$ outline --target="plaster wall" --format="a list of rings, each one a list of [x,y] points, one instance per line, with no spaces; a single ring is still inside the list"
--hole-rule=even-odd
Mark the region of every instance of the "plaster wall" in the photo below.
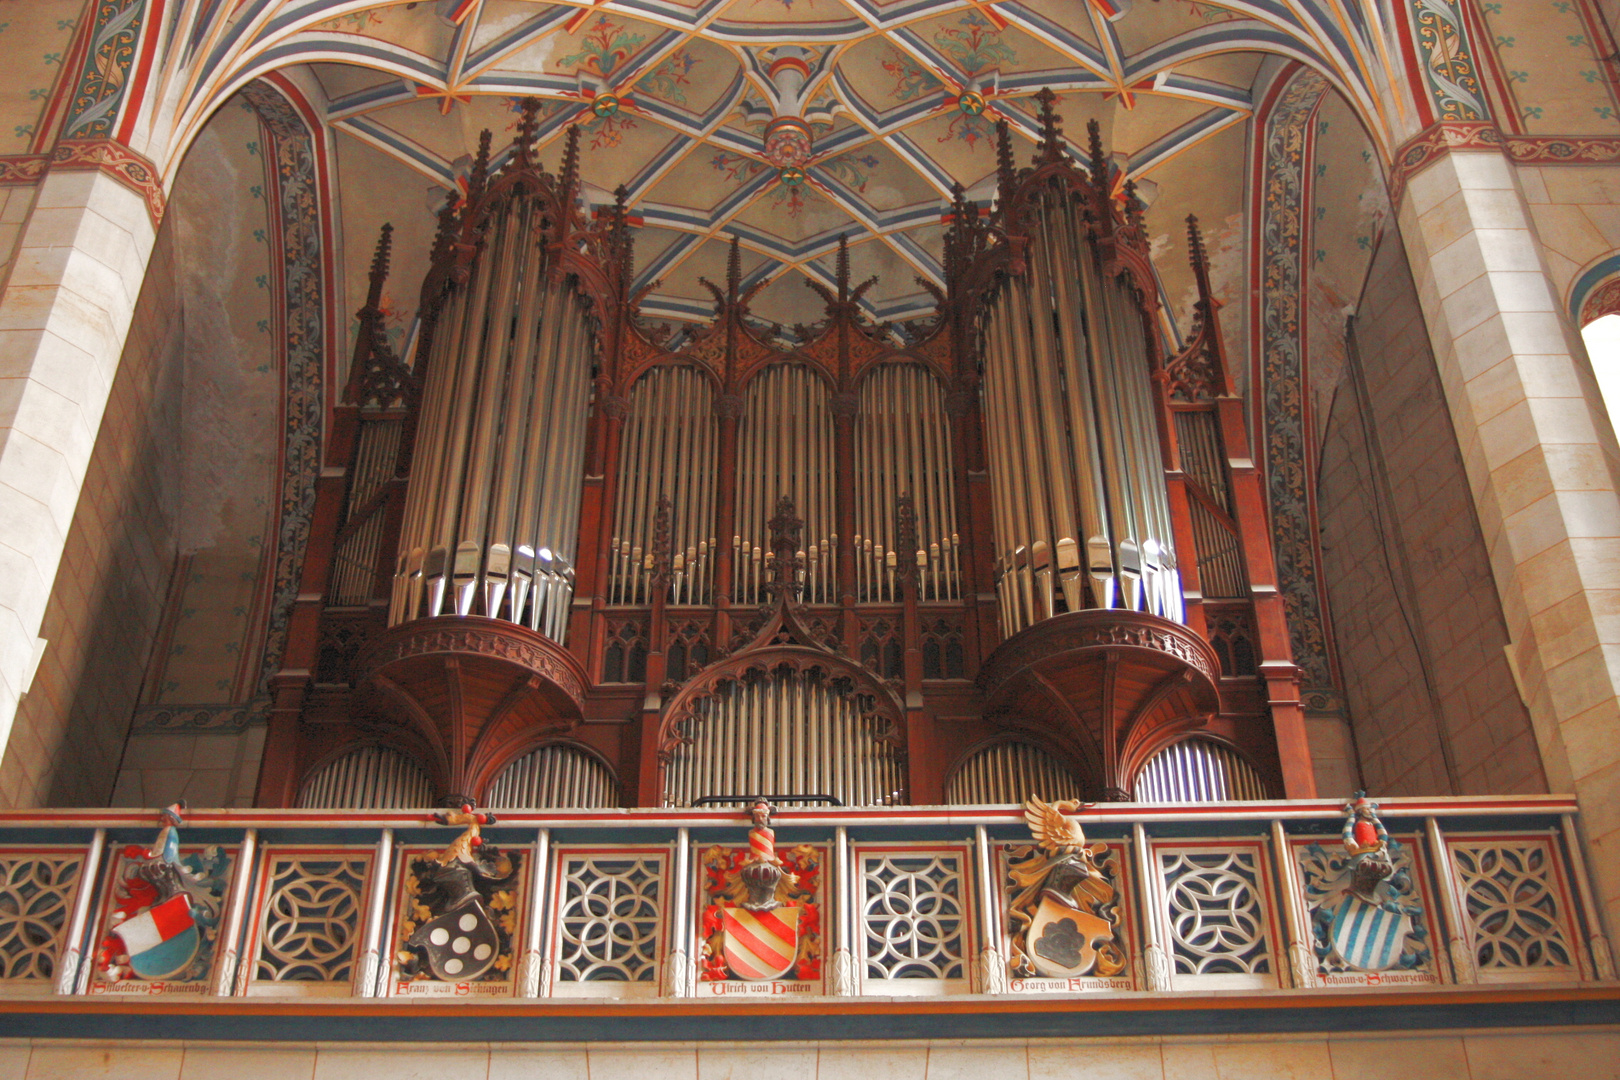
[[[1375,794],[1515,794],[1547,791],[1538,748],[1504,651],[1507,641],[1500,605],[1437,370],[1424,334],[1421,308],[1398,237],[1388,233],[1375,254],[1353,327],[1362,378],[1348,366],[1341,374],[1327,419],[1318,490],[1324,564],[1334,630],[1364,783]],[[1442,742],[1449,743],[1454,767],[1448,768]]]
[[[435,1080],[448,1075],[480,1080],[575,1080],[651,1076],[675,1080],[1067,1080],[1081,1075],[1093,1080],[1410,1080],[1538,1080],[1551,1075],[1575,1075],[1587,1080],[1620,1079],[1620,1031],[1590,1030],[1559,1034],[1489,1033],[1373,1038],[1337,1037],[1186,1039],[1038,1040],[991,1043],[885,1041],[789,1044],[586,1044],[527,1047],[517,1044],[425,1045],[312,1044],[279,1046],[78,1044],[42,1041],[0,1044],[0,1071],[22,1080],[100,1077],[143,1080]]]

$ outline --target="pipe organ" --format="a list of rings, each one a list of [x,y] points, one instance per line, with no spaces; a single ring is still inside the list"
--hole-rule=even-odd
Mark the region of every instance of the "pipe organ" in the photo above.
[[[697,703],[687,734],[671,755],[665,775],[664,805],[689,806],[699,799],[748,792],[787,796],[779,802],[793,806],[792,795],[823,794],[852,806],[890,805],[904,801],[905,780],[890,721],[873,713],[860,697],[823,679],[755,671],[752,677],[725,683]]]
[[[644,327],[637,313],[629,196],[586,210],[574,128],[557,174],[535,161],[538,104],[527,106],[506,164],[493,171],[486,134],[463,199],[446,205],[422,294],[413,356],[393,355],[377,309],[392,239],[385,229],[317,504],[305,581],[276,688],[258,799],[269,805],[340,795],[327,765],[356,745],[410,764],[389,797],[545,805],[672,805],[763,794],[871,805],[1069,797],[1129,799],[1196,772],[1199,796],[1312,793],[1297,692],[1260,496],[1195,223],[1188,231],[1200,300],[1188,345],[1172,354],[1165,346],[1141,208],[1130,184],[1115,185],[1094,124],[1088,154],[1074,154],[1044,91],[1034,158],[1018,166],[1009,127],[999,124],[995,201],[986,213],[955,191],[932,321],[896,329],[869,322],[842,237],[831,250],[834,287],[808,280],[827,316],[786,346],[751,314],[736,240],[712,321],[671,346]],[[1217,750],[1221,769],[1194,768],[1190,739]]]

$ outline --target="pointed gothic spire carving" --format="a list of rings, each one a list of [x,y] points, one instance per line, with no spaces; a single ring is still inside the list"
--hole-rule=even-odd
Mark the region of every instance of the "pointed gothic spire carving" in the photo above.
[[[1099,122],[1094,119],[1089,121],[1087,126],[1089,167],[1092,185],[1099,194],[1106,195],[1109,189],[1108,180],[1108,163],[1101,138]]]
[[[797,514],[792,498],[784,494],[778,500],[773,517],[769,520],[771,554],[769,565],[771,579],[766,586],[767,591],[777,598],[778,603],[790,603],[797,599],[801,591],[800,574],[803,568],[803,560],[799,553],[804,522]]]
[[[378,309],[381,301],[381,296],[389,271],[391,255],[391,240],[394,226],[385,222],[381,228],[370,269],[366,307],[372,310]]]
[[[1009,122],[1003,117],[996,120],[996,146],[998,197],[998,208],[1002,214],[1006,213],[1011,201],[1017,178],[1017,170],[1014,160]]]
[[[480,134],[478,148],[473,165],[468,176],[467,200],[469,204],[481,198],[487,189],[488,173],[491,154],[492,133],[486,128]]]
[[[571,207],[578,195],[580,125],[574,124],[569,126],[565,140],[565,149],[561,167],[560,182],[563,200]]]
[[[1055,109],[1057,95],[1048,87],[1038,92],[1035,96],[1040,105],[1038,117],[1041,129],[1041,135],[1035,159],[1036,165],[1062,161],[1064,157],[1064,143],[1060,119]]]
[[[537,97],[525,97],[522,102],[520,119],[517,128],[517,135],[514,144],[518,167],[529,167],[532,163],[532,152],[538,133],[538,118],[542,101]]]

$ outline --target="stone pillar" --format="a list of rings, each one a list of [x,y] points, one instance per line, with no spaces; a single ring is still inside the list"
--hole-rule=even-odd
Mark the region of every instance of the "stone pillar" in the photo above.
[[[0,550],[0,746],[9,740],[20,694],[36,659],[36,640],[154,239],[155,229],[147,200],[106,172],[52,170],[43,180],[33,212],[20,238],[11,275],[0,301]]]
[[[1578,795],[1599,897],[1611,925],[1620,924],[1620,493],[1620,453],[1578,333],[1566,316],[1545,266],[1538,236],[1512,166],[1500,152],[1451,150],[1411,178],[1398,214],[1512,643],[1508,649],[1533,721],[1551,791]]]

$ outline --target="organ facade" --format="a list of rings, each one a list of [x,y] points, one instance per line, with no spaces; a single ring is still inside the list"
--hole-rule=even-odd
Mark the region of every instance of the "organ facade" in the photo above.
[[[318,673],[277,690],[259,799],[261,805],[387,804],[421,797],[483,804],[514,789],[514,768],[548,775],[528,805],[688,806],[763,793],[859,806],[1020,801],[1054,783],[1091,801],[1312,794],[1299,698],[1247,435],[1230,380],[1197,222],[1187,223],[1200,312],[1194,334],[1179,350],[1165,343],[1135,185],[1114,185],[1095,123],[1087,162],[1067,156],[1053,94],[1044,95],[1034,158],[1021,165],[1001,124],[996,192],[983,206],[957,191],[945,240],[945,281],[932,316],[881,326],[865,318],[842,240],[818,324],[784,329],[753,316],[735,241],[710,322],[675,334],[641,315],[633,286],[635,231],[622,200],[587,217],[581,204],[577,132],[552,173],[535,158],[536,101],[530,101],[512,146],[495,155],[486,132],[465,193],[442,210],[411,354],[398,356],[378,325],[392,237],[382,235],[321,501],[285,667]]]

